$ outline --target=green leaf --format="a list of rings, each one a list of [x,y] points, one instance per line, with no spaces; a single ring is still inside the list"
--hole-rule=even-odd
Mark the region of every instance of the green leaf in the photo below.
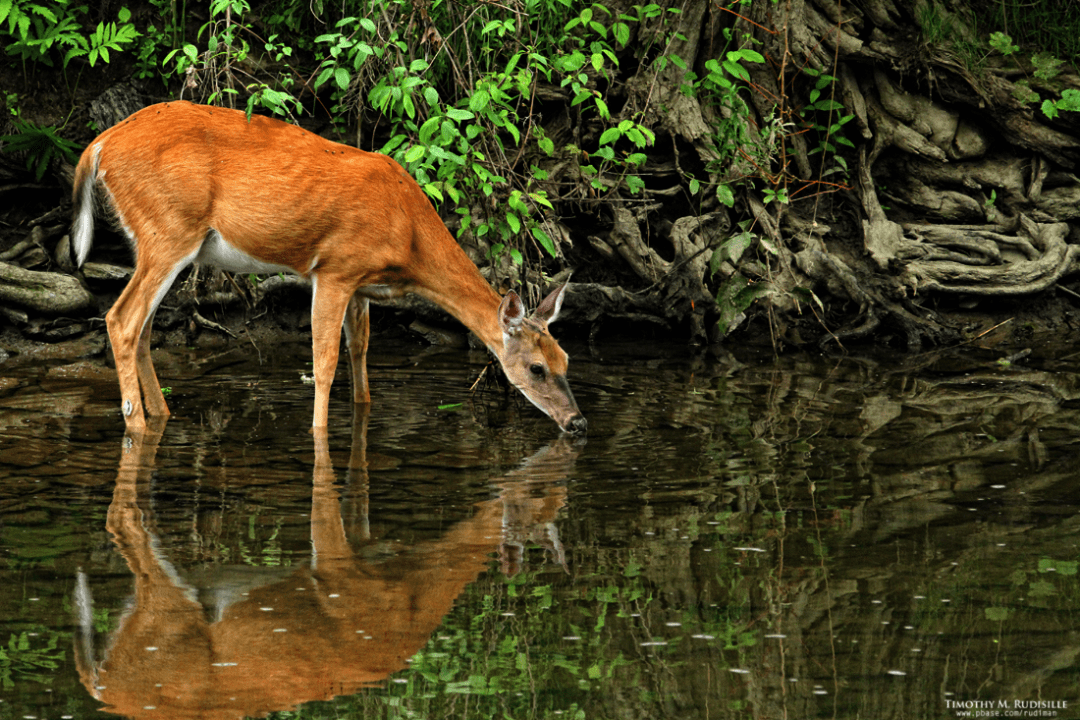
[[[745,48],[737,51],[729,52],[727,56],[729,59],[736,60],[741,60],[758,63],[764,63],[765,59],[763,55],[751,49]]]
[[[745,82],[750,81],[749,73],[739,64],[730,60],[727,60],[722,63],[723,68],[731,75],[736,78]]]
[[[576,50],[568,56],[563,56],[560,60],[562,67],[561,69],[567,72],[572,72],[577,70],[583,66],[587,60],[586,56],[578,50]]]
[[[406,153],[404,158],[406,163],[412,163],[421,158],[425,153],[425,147],[422,145],[413,145]]]
[[[458,122],[466,120],[470,120],[475,118],[474,113],[460,108],[447,108],[446,115],[451,119]]]
[[[345,90],[348,88],[351,78],[349,72],[344,68],[339,67],[334,70],[334,74],[335,82],[340,90]]]
[[[420,142],[426,145],[430,144],[431,138],[435,131],[439,129],[441,118],[437,115],[431,117],[423,123],[419,131],[419,136]]]
[[[595,103],[598,113],[602,119],[610,119],[610,113],[607,104],[600,97],[596,97]]]
[[[548,253],[552,258],[557,257],[557,251],[554,243],[548,235],[539,226],[535,226],[531,228],[531,230],[533,236]]]
[[[622,136],[622,132],[617,127],[613,127],[606,130],[601,136],[599,140],[599,145],[603,146],[614,142]]]
[[[629,36],[630,32],[629,27],[626,23],[620,22],[613,23],[612,29],[617,43],[621,46],[626,46],[629,40]]]
[[[549,200],[544,192],[538,192],[536,193],[529,193],[529,197],[538,204],[549,209],[555,210],[552,204]]]
[[[440,183],[426,183],[423,188],[426,194],[430,197],[441,203],[443,200],[443,196],[440,190]]]
[[[745,231],[731,237],[723,243],[721,245],[718,250],[723,256],[733,264],[738,262],[747,249],[753,244],[754,236],[750,233]]]
[[[508,206],[512,209],[517,211],[525,215],[527,215],[529,211],[527,206],[522,199],[522,195],[520,191],[513,191],[507,201]]]
[[[491,99],[490,94],[486,89],[480,88],[475,91],[469,100],[469,109],[474,112],[479,112],[484,109],[489,105]]]
[[[506,212],[506,220],[512,232],[517,235],[521,228],[521,224],[520,220],[516,214],[511,212]]]
[[[734,193],[729,185],[722,183],[717,185],[716,194],[718,199],[721,203],[730,208],[734,206]]]

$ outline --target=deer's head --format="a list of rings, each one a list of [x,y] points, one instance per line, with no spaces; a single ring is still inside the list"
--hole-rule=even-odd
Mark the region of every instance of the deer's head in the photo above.
[[[549,416],[566,432],[574,434],[586,432],[587,422],[580,412],[567,380],[568,356],[548,331],[548,327],[558,316],[566,288],[565,284],[546,297],[531,316],[526,317],[524,306],[518,295],[513,290],[504,296],[499,308],[499,321],[503,336],[503,347],[499,358],[507,378],[537,407]]]

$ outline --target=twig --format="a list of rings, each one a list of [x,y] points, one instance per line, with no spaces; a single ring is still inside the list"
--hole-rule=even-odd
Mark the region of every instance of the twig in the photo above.
[[[220,324],[207,319],[201,315],[198,311],[194,311],[192,315],[193,320],[199,325],[206,328],[216,330],[226,334],[235,339],[238,336],[224,326]]]

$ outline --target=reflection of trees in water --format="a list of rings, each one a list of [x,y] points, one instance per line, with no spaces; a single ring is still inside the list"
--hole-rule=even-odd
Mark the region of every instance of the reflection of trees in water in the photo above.
[[[886,718],[935,717],[943,712],[946,691],[951,699],[1076,699],[1079,678],[1074,661],[1080,650],[1071,630],[1076,584],[1074,509],[1077,497],[1072,446],[1078,436],[1080,381],[1075,373],[1012,367],[941,353],[918,358],[902,369],[870,359],[839,358],[823,373],[820,361],[796,358],[684,368],[682,394],[664,386],[623,401],[640,407],[642,420],[662,404],[667,426],[641,434],[628,421],[600,452],[618,458],[621,445],[649,440],[662,460],[638,473],[639,514],[610,524],[634,524],[626,550],[599,550],[602,565],[639,564],[655,601],[650,610],[657,617],[691,616],[699,626],[726,627],[725,646],[685,648],[681,671],[654,666],[645,683],[700,711],[718,697],[745,697],[752,717],[812,717],[832,707],[843,716]],[[606,526],[604,511],[579,498],[573,533],[619,538],[620,529]],[[739,644],[740,631],[755,638],[752,648]],[[682,457],[692,459],[676,469],[665,466]],[[618,409],[618,418],[635,418],[634,410]],[[582,558],[571,557],[570,568],[580,570]],[[1063,566],[1047,573],[1046,559]]]

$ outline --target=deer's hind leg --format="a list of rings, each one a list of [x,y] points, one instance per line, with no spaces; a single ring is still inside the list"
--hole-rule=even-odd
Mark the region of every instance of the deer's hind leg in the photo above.
[[[366,366],[366,355],[369,344],[370,330],[369,299],[357,293],[351,298],[346,311],[344,326],[350,362],[353,404],[370,404],[370,396],[369,383]]]
[[[121,295],[106,315],[106,323],[115,361],[120,387],[122,408],[127,428],[145,428],[145,413],[155,416],[168,416],[169,412],[151,359],[150,344],[153,318],[162,300],[181,271],[192,263],[197,255],[204,236],[195,231],[183,234],[195,240],[177,242],[156,223],[145,222],[137,229],[126,223],[124,227],[136,251],[136,269]],[[155,245],[140,244],[140,238],[159,238]]]

